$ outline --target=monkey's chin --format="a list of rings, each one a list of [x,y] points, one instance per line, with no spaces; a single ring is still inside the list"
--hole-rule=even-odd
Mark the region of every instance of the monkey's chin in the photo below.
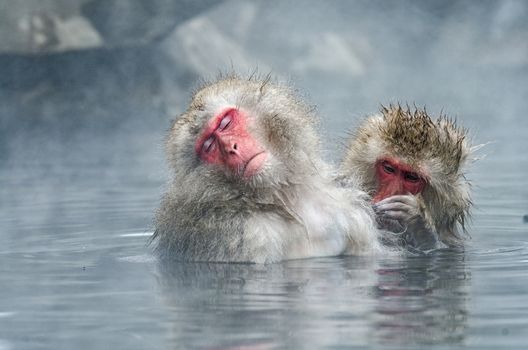
[[[242,178],[247,179],[248,179],[259,173],[264,166],[265,162],[267,158],[267,153],[264,151],[257,153],[254,155],[247,161],[242,173]]]

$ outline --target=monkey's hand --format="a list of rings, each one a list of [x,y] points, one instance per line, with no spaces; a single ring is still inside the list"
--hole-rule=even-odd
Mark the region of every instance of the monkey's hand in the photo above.
[[[396,195],[384,199],[373,205],[378,226],[382,229],[396,233],[401,233],[401,238],[404,244],[420,250],[429,250],[441,247],[442,245],[435,230],[428,224],[424,217],[423,212],[416,197],[411,195]]]

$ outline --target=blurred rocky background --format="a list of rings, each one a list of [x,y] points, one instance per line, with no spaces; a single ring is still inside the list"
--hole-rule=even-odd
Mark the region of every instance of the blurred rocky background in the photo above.
[[[323,347],[319,345],[361,348],[380,341],[383,346],[414,349],[430,345],[436,348],[526,348],[527,321],[526,244],[528,201],[528,117],[528,0],[0,0],[0,313],[0,349],[162,349],[174,344],[174,348],[269,347]],[[475,143],[491,142],[479,152],[489,157],[476,163],[467,176],[475,185],[475,209],[470,234],[479,253],[458,254],[379,261],[333,259],[271,267],[176,266],[168,273],[152,272],[146,240],[153,230],[152,219],[168,176],[163,156],[163,140],[171,120],[180,114],[200,81],[232,70],[246,76],[256,71],[293,84],[319,111],[325,151],[330,159],[337,160],[348,130],[383,104],[398,102],[426,106],[433,115],[443,111],[471,130]]]
[[[528,2],[520,0],[488,1],[397,1],[369,0],[301,1],[141,0],[0,0],[0,158],[37,159],[53,154],[59,158],[67,156],[71,147],[102,148],[109,152],[115,147],[158,150],[169,121],[184,109],[192,90],[203,79],[214,78],[219,72],[236,71],[244,75],[257,71],[292,83],[319,109],[327,137],[324,147],[334,155],[339,146],[333,141],[347,136],[345,131],[366,114],[376,112],[380,105],[398,101],[427,106],[433,112],[443,111],[461,120],[478,134],[499,123],[524,123],[528,90]],[[502,135],[491,135],[494,141]]]

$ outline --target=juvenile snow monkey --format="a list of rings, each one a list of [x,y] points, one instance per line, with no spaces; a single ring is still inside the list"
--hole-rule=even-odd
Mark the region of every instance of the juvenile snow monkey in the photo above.
[[[265,263],[289,259],[346,254],[371,254],[383,250],[378,241],[378,231],[374,214],[366,196],[353,188],[343,188],[336,185],[333,179],[333,169],[322,160],[317,130],[318,126],[314,110],[293,94],[289,88],[271,83],[269,79],[242,79],[233,75],[205,85],[194,96],[188,108],[172,125],[166,143],[166,152],[174,177],[158,211],[154,239],[161,254],[188,261],[249,262]]]
[[[461,245],[467,217],[472,204],[470,194],[470,185],[464,174],[470,155],[477,147],[471,147],[465,130],[456,126],[454,122],[444,116],[434,120],[428,115],[425,109],[411,108],[391,105],[387,108],[383,107],[380,114],[368,117],[351,138],[339,171],[344,177],[358,179],[361,187],[371,195],[379,227],[386,230],[401,234],[400,244],[409,245],[415,248],[426,250],[440,247]]]

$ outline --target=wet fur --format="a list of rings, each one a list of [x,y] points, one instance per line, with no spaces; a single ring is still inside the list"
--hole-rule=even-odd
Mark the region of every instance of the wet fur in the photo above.
[[[337,187],[333,181],[333,171],[321,158],[319,140],[316,130],[317,119],[312,108],[296,97],[289,88],[272,83],[268,77],[243,79],[233,75],[205,85],[195,93],[188,109],[173,124],[166,142],[166,151],[173,175],[169,188],[157,213],[154,240],[160,254],[190,261],[243,262],[272,262],[288,259],[345,254],[369,254],[381,251],[372,212],[363,193],[352,188]],[[229,106],[242,109],[252,116],[255,127],[250,132],[269,152],[264,169],[248,181],[244,181],[222,168],[203,163],[194,152],[194,144],[203,126],[218,110]]]
[[[392,105],[382,108],[381,113],[367,118],[351,137],[339,172],[345,177],[359,178],[361,188],[373,195],[376,189],[375,162],[381,157],[397,157],[427,175],[428,184],[422,193],[416,196],[428,223],[439,235],[440,240],[449,245],[460,245],[464,237],[465,225],[472,205],[471,198],[471,186],[464,173],[469,162],[471,154],[478,147],[471,147],[466,130],[457,126],[454,121],[442,116],[433,121],[425,109],[405,107],[398,105]]]

